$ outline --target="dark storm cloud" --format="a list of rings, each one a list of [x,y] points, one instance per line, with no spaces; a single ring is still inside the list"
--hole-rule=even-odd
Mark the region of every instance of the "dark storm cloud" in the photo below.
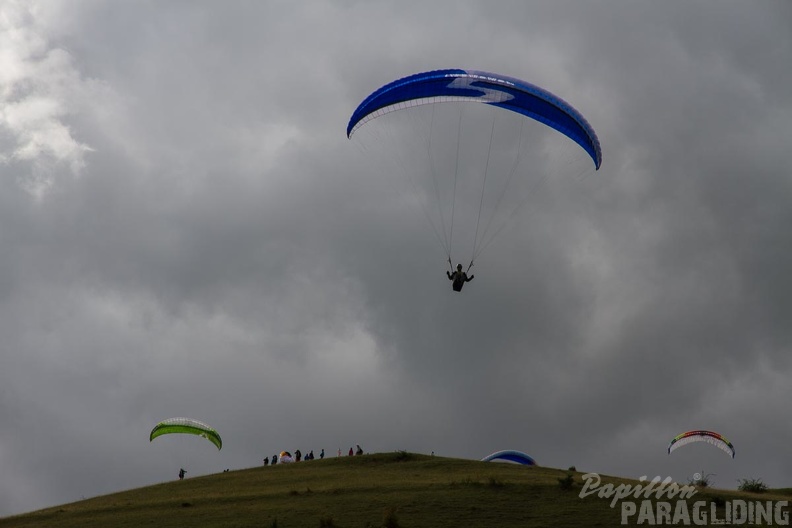
[[[782,454],[791,431],[779,418],[788,399],[790,284],[790,168],[786,144],[790,135],[790,11],[786,4],[603,2],[522,3],[437,2],[239,3],[136,3],[2,4],[5,73],[2,79],[0,214],[0,329],[2,336],[0,383],[0,515],[174,478],[178,464],[190,463],[191,475],[253,465],[283,449],[345,451],[357,442],[369,451],[401,449],[477,458],[504,447],[526,450],[543,464],[634,476],[659,474],[685,480],[705,462],[720,486],[733,487],[735,478],[761,476],[774,487],[788,485]],[[445,256],[416,204],[423,196],[344,136],[345,125],[356,104],[377,87],[403,75],[444,66],[499,71],[546,87],[576,106],[596,128],[604,149],[603,168],[584,177],[546,180],[475,264],[476,280],[454,295],[444,274]],[[150,442],[145,438],[156,421],[181,414],[205,420],[224,435],[222,452]],[[693,447],[665,455],[669,438],[689,428],[716,428],[737,445],[736,460]]]

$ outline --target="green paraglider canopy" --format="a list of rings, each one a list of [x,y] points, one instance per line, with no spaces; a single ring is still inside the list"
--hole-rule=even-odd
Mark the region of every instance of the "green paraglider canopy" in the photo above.
[[[187,418],[179,417],[165,420],[157,424],[152,430],[150,434],[150,441],[159,436],[167,434],[190,434],[200,436],[210,441],[220,450],[222,447],[222,441],[217,431],[206,424],[197,420]]]

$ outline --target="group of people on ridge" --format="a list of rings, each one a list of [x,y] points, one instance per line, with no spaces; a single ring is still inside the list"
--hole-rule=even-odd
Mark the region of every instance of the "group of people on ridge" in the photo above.
[[[316,459],[313,451],[312,450],[307,454],[303,457],[302,453],[298,448],[294,453],[293,461],[298,462],[302,460],[307,461]],[[279,459],[278,455],[272,455],[270,463],[270,458],[264,458],[263,461],[265,466],[270,465],[276,465]],[[325,455],[324,449],[322,449],[319,455],[319,459],[323,459]],[[291,453],[285,452],[288,457],[292,457]]]

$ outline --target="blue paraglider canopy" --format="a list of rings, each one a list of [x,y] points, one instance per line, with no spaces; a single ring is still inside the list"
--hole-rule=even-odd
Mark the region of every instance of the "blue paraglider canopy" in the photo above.
[[[602,163],[602,150],[596,132],[582,114],[561,98],[541,87],[507,75],[462,69],[444,69],[412,74],[385,84],[362,100],[349,118],[345,133],[369,155],[381,149],[396,170],[376,170],[383,175],[399,173],[407,179],[416,194],[424,193],[419,202],[451,267],[453,234],[460,233],[473,235],[469,270],[475,260],[528,201],[531,193],[546,179],[564,174],[578,178],[590,170],[589,158],[597,171]]]
[[[514,450],[503,450],[491,454],[481,460],[486,462],[493,461],[505,461],[525,465],[529,465],[531,466],[536,465],[536,461],[531,457],[525,453]]]
[[[347,136],[351,137],[356,130],[372,119],[397,110],[437,102],[460,101],[478,102],[497,106],[532,118],[560,132],[581,146],[591,157],[597,170],[602,162],[602,152],[596,133],[583,116],[568,103],[544,89],[513,77],[473,70],[447,69],[415,74],[392,82],[380,88],[367,97],[352,114],[347,129]]]

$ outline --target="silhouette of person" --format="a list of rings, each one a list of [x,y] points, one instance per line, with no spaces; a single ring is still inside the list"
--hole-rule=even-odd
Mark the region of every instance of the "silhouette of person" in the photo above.
[[[465,282],[472,281],[475,275],[467,276],[466,272],[462,271],[462,264],[458,264],[457,269],[453,273],[446,271],[448,279],[452,281],[452,286],[453,290],[460,293]]]

